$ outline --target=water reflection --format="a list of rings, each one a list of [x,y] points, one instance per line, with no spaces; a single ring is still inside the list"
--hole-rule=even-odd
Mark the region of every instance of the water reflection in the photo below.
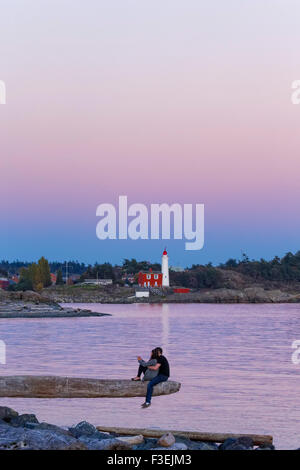
[[[167,357],[168,352],[169,332],[169,304],[162,304],[161,318],[162,322],[162,348],[164,353]]]

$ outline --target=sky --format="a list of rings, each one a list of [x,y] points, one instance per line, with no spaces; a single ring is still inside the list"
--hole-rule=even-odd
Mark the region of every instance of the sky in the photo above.
[[[0,79],[6,83],[6,104],[0,107],[0,259],[36,260],[43,255],[52,260],[76,259],[88,263],[109,261],[116,264],[125,258],[160,260],[163,249],[167,247],[172,265],[217,264],[246,252],[250,258],[270,258],[300,249],[299,185],[300,151],[299,136],[300,106],[291,104],[291,83],[300,77],[299,40],[300,4],[298,0],[188,0],[143,1],[137,0],[0,0]],[[200,251],[185,251],[185,240],[99,240],[96,236],[96,207],[102,203],[117,204],[119,195],[127,195],[129,204],[178,203],[203,203],[205,207],[205,244]]]

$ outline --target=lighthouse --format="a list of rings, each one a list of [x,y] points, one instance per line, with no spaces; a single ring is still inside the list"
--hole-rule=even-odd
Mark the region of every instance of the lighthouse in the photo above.
[[[162,286],[165,287],[169,287],[169,274],[168,259],[168,255],[166,250],[164,250],[162,257],[162,269],[161,267],[162,273]]]

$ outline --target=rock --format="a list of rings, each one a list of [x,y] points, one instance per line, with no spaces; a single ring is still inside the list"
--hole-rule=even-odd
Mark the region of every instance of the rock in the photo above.
[[[70,428],[69,429],[70,434],[76,438],[77,438],[81,436],[91,436],[97,432],[97,429],[91,424],[85,421],[83,421],[74,426]]]
[[[18,427],[22,426],[23,428],[26,424],[27,423],[32,423],[37,424],[39,423],[35,415],[33,414],[23,414],[21,415],[12,417],[11,421],[10,419],[10,424],[13,426]]]
[[[148,450],[152,449],[156,446],[157,442],[157,439],[153,438],[144,438],[144,442],[140,444],[133,446],[133,449],[136,450]]]
[[[121,436],[117,437],[118,440],[126,443],[132,446],[132,445],[136,445],[140,444],[144,442],[144,439],[143,435],[138,435],[134,436]]]
[[[24,426],[25,428],[30,429],[34,429],[38,428],[39,424],[40,423],[26,422]]]
[[[0,301],[4,301],[4,300],[8,299],[9,296],[7,292],[1,288],[0,289]]]
[[[83,443],[89,450],[132,450],[132,446],[125,442],[123,442],[115,438],[103,439],[104,440],[91,439],[87,436],[80,436],[79,441]]]
[[[26,423],[25,427],[32,429],[35,429],[52,431],[57,434],[62,434],[70,436],[72,436],[72,434],[67,430],[58,426],[44,422],[36,424],[37,423]]]
[[[237,443],[238,445],[242,445],[247,448],[251,449],[253,446],[253,441],[250,437],[246,436],[242,436],[238,438],[237,439]]]
[[[166,449],[167,448],[163,446],[155,447],[154,446],[153,450],[176,450],[187,450],[187,446],[185,444],[181,443],[174,443],[174,444]]]
[[[220,450],[248,450],[252,449],[253,445],[253,443],[252,439],[246,436],[241,436],[243,437],[235,438],[229,438],[224,441],[219,447]]]
[[[193,442],[192,448],[188,447],[192,450],[218,450],[218,445],[214,443],[210,442],[205,442],[199,441],[201,442]]]
[[[256,448],[256,450],[275,450],[275,446],[270,444],[263,444]]]
[[[13,427],[8,424],[0,424],[0,449],[23,448],[34,450],[86,450],[87,448],[83,443],[70,436],[60,433],[43,429],[39,430],[35,429],[34,430],[18,427]]]
[[[218,450],[219,446],[216,443],[212,442],[208,442],[191,440],[188,438],[184,436],[176,435],[175,440],[176,438],[176,443],[181,443],[186,445],[189,451],[190,450]]]
[[[0,420],[2,420],[6,422],[10,422],[11,419],[18,416],[18,412],[8,407],[2,406],[0,406]]]
[[[229,447],[236,443],[237,439],[231,438],[226,439],[221,445],[220,443],[219,450],[227,450],[228,448]]]
[[[157,444],[159,446],[165,447],[169,447],[175,444],[175,438],[172,433],[169,432],[165,434],[158,439]]]

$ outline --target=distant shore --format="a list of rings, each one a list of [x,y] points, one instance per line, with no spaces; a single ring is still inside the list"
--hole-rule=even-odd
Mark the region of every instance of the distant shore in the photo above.
[[[30,291],[20,292],[8,292],[0,289],[0,318],[54,318],[104,316],[105,313],[94,312],[90,309],[72,308],[63,308],[64,303],[75,303],[90,304],[94,303],[107,304],[123,304],[146,303],[153,304],[176,303],[234,304],[273,303],[300,303],[300,292],[275,288],[269,288],[258,286],[235,288],[228,288],[193,290],[187,293],[174,293],[172,288],[163,289],[151,292],[149,297],[141,298],[135,298],[135,288],[131,287],[105,286],[84,286],[75,285],[71,286],[53,286],[38,293]]]
[[[43,290],[42,294],[54,301],[60,303],[92,303],[115,304],[150,303],[150,304],[175,303],[244,303],[295,303],[300,302],[300,292],[283,290],[279,288],[266,288],[259,286],[255,286],[236,288],[227,288],[192,290],[187,293],[174,293],[172,288],[163,289],[155,292],[151,292],[149,297],[135,298],[135,288],[131,287],[103,286],[75,286],[64,286],[60,287],[54,286]]]

